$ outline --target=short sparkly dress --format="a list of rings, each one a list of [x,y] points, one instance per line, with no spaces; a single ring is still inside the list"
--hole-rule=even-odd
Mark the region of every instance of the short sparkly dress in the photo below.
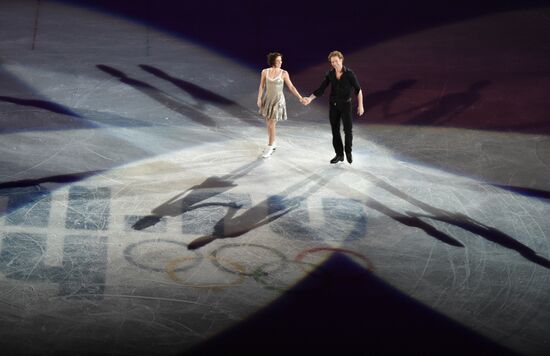
[[[278,121],[283,120],[287,120],[286,101],[283,93],[284,81],[282,77],[284,70],[281,70],[280,74],[275,78],[270,78],[267,70],[266,76],[265,91],[262,97],[261,106],[259,112],[265,119]]]

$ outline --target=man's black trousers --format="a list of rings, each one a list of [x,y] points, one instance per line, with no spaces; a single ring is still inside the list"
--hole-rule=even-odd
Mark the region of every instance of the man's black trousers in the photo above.
[[[336,155],[343,156],[345,151],[347,153],[351,153],[352,149],[352,100],[344,102],[331,102],[329,115],[332,131],[333,145]],[[340,130],[340,124],[342,122],[344,131],[345,147],[342,141]]]

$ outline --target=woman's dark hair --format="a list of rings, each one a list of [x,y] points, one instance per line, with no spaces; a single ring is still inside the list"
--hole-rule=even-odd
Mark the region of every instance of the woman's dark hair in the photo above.
[[[281,57],[282,59],[282,54],[277,52],[272,52],[274,53],[269,53],[267,56],[267,61],[270,67],[275,65],[275,61],[277,57]]]

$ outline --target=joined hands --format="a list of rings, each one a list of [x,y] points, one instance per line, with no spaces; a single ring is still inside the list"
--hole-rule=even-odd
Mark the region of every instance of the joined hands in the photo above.
[[[300,102],[304,105],[306,106],[310,104],[312,100],[310,97],[305,97],[301,98]]]

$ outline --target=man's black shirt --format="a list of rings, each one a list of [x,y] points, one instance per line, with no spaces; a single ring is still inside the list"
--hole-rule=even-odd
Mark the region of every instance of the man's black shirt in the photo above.
[[[325,77],[319,88],[312,93],[317,97],[322,96],[327,86],[330,84],[331,86],[330,102],[346,102],[351,100],[352,88],[357,96],[361,88],[357,78],[353,71],[343,66],[343,73],[339,80],[336,77],[336,73],[335,69],[332,69],[326,73]]]

